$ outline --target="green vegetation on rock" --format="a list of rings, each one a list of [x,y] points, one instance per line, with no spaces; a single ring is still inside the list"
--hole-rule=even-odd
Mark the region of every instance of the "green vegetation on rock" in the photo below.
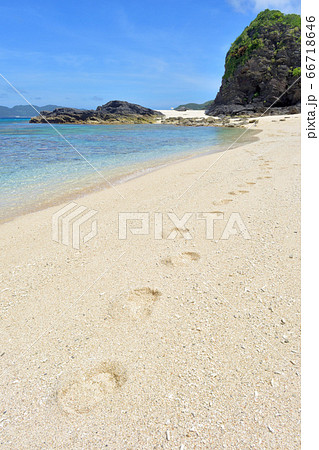
[[[293,69],[292,74],[294,77],[300,77],[301,75],[301,68],[299,67],[297,67]]]
[[[284,14],[279,11],[266,9],[266,10],[258,14],[256,18],[251,23],[234,42],[231,47],[226,56],[225,67],[224,80],[226,80],[234,75],[236,68],[243,65],[250,57],[255,50],[263,47],[265,43],[262,36],[266,35],[277,40],[277,50],[285,47],[287,37],[295,38],[298,43],[300,38],[301,20],[300,16],[295,14]],[[289,37],[286,32],[283,35],[282,30],[288,26],[289,28]]]
[[[266,9],[257,16],[244,30],[231,46],[225,58],[225,71],[219,91],[212,105],[207,109],[206,114],[214,116],[219,115],[231,115],[264,113],[267,108],[285,113],[296,113],[300,111],[301,91],[300,73],[301,59],[301,47],[300,43],[301,29],[301,21],[300,16],[293,14],[284,14],[279,11]]]

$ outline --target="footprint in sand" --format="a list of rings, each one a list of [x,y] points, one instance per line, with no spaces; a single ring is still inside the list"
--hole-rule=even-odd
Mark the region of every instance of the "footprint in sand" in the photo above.
[[[239,193],[243,194],[248,193],[250,192],[246,190],[239,190]]]
[[[227,193],[230,195],[235,195],[237,194],[233,191]]]
[[[253,182],[246,182],[246,184],[250,185],[254,185],[257,183]]]
[[[173,267],[180,266],[188,265],[191,262],[199,261],[200,257],[199,253],[188,251],[190,252],[183,252],[175,256],[172,256],[164,259],[160,262],[164,265]]]
[[[72,414],[83,414],[89,412],[101,403],[107,401],[107,398],[123,386],[127,379],[126,372],[118,363],[112,362],[103,362],[94,368],[80,375],[74,380],[57,391],[56,397],[58,405],[65,413]]]
[[[192,236],[189,229],[185,227],[186,228],[182,228],[174,227],[167,235],[167,239],[172,239],[172,240],[177,238],[179,239],[183,239],[181,238],[188,240],[192,239]]]
[[[246,153],[248,153],[252,155],[256,155],[256,152],[250,151],[251,150],[246,150]]]
[[[135,289],[130,292],[126,300],[117,302],[112,309],[111,314],[112,317],[117,319],[122,320],[126,319],[135,321],[146,318],[151,315],[155,303],[162,294],[159,290],[148,288],[150,287],[144,287],[139,289]]]
[[[224,199],[222,200],[221,200],[217,202],[213,202],[214,205],[219,206],[217,205],[222,205],[227,204],[233,201],[232,199]]]

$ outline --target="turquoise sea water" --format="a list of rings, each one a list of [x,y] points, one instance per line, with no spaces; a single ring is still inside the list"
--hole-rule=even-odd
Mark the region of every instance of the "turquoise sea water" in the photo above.
[[[42,208],[66,198],[72,198],[81,193],[108,185],[98,173],[92,168],[91,164],[109,180],[118,183],[128,178],[176,160],[207,152],[215,152],[227,148],[244,130],[233,128],[193,127],[179,127],[160,125],[53,125],[87,160],[86,162],[49,124],[30,124],[24,119],[0,119],[0,165],[1,206],[0,221],[26,212]]]

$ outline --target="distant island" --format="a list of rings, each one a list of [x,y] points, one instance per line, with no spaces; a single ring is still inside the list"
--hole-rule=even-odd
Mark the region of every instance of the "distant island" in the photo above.
[[[213,102],[213,100],[211,100],[201,104],[197,103],[189,103],[182,105],[177,106],[179,107],[174,108],[174,110],[178,111],[197,110],[205,110],[209,108]]]
[[[299,78],[301,74],[301,19],[299,14],[284,14],[277,10],[266,9],[258,15],[233,43],[226,55],[224,73],[221,86],[215,100],[201,104],[191,103],[178,106],[176,110],[183,111],[190,109],[204,109],[205,104],[206,114],[214,116],[231,115],[256,115],[264,112],[270,107],[269,114],[300,113],[301,91],[301,82]]]
[[[32,117],[35,113],[35,109],[39,111],[41,110],[52,111],[57,108],[61,108],[60,106],[56,105],[50,105],[40,106],[34,105],[33,109],[30,105],[17,105],[12,107],[0,106],[0,118],[28,118]]]
[[[113,100],[101,106],[99,106],[94,110],[90,110],[70,108],[58,108],[51,112],[47,111],[41,111],[41,115],[31,118],[30,123],[60,123],[83,124],[127,124],[150,123],[156,122],[156,120],[164,115],[158,111],[135,104],[130,103],[125,101]]]

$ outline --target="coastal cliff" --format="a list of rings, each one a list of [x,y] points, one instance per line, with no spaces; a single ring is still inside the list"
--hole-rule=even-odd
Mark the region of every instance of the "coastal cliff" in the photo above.
[[[299,15],[293,14],[284,14],[279,11],[267,9],[260,13],[232,44],[226,56],[225,63],[225,71],[220,89],[212,105],[207,109],[206,114],[211,115],[229,115],[262,113],[278,99],[268,114],[287,112],[287,113],[300,113],[301,87],[300,75],[301,55],[301,20]]]
[[[89,110],[70,108],[58,108],[51,112],[47,111],[41,111],[41,115],[31,118],[30,123],[41,123],[80,124],[126,124],[149,123],[155,123],[159,117],[164,116],[160,112],[134,104],[123,101],[114,100],[96,108],[96,110]]]

